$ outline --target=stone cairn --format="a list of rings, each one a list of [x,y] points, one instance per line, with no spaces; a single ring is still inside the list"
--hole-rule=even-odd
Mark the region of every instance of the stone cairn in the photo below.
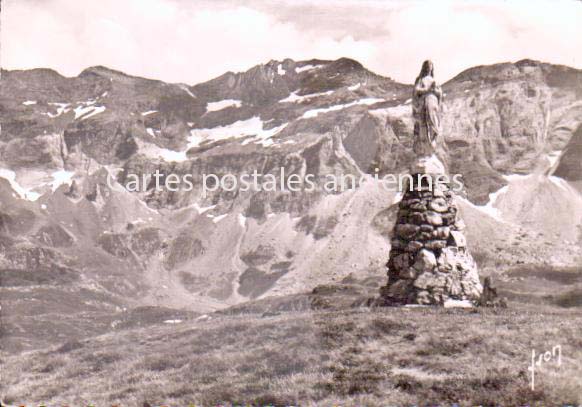
[[[478,305],[483,291],[476,265],[468,250],[465,238],[463,234],[464,224],[455,205],[455,196],[444,176],[444,165],[434,156],[427,161],[419,160],[411,171],[412,179],[404,188],[402,200],[398,204],[399,208],[391,242],[391,249],[388,264],[388,283],[381,291],[381,301],[386,305],[420,304],[425,305],[466,306]]]

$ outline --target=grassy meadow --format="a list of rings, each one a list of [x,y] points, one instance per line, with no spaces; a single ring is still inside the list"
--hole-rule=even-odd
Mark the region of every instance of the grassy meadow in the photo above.
[[[165,324],[113,333],[85,340],[67,342],[61,346],[2,358],[2,393],[4,403],[12,405],[117,405],[121,406],[252,405],[358,406],[451,405],[579,405],[582,400],[582,309],[543,305],[535,306],[512,303],[508,309],[359,308],[259,312],[261,307],[239,309],[230,313],[214,314],[212,318],[171,325]],[[562,346],[562,367],[550,362],[537,369],[535,390],[531,390],[529,368],[533,348],[538,355],[558,344]]]

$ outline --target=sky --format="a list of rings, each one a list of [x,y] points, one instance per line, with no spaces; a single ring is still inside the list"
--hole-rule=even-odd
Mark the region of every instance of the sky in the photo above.
[[[582,0],[484,0],[478,1],[418,0],[283,0],[279,1],[247,0],[2,0],[0,65],[5,69],[53,68],[65,76],[75,76],[89,66],[102,65],[134,75],[174,82],[193,84],[205,81],[229,71],[244,71],[257,64],[287,58],[301,60],[314,58],[331,59],[346,57],[356,59],[372,71],[405,83],[413,82],[424,59],[434,60],[436,78],[443,82],[469,67],[528,58],[582,68]]]

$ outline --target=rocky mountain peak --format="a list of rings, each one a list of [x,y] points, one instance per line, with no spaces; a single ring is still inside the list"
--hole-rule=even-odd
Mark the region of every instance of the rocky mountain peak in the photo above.
[[[131,76],[124,73],[120,71],[116,70],[101,65],[89,67],[83,70],[78,76],[78,77],[82,78],[86,77],[95,76],[110,78],[110,79],[117,78],[131,78]]]
[[[344,72],[365,69],[363,65],[359,62],[355,60],[346,57],[342,57],[332,62],[331,66],[338,70],[338,72]]]
[[[465,82],[471,82],[473,86],[481,84],[490,85],[494,85],[509,81],[524,80],[538,82],[544,82],[551,86],[569,86],[575,89],[582,88],[582,70],[564,66],[546,63],[540,61],[528,59],[524,59],[514,63],[508,62],[472,67],[463,71],[447,82],[444,86],[448,86]]]

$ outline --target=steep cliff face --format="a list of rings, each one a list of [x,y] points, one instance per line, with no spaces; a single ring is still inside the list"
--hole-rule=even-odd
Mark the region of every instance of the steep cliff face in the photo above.
[[[578,187],[582,186],[582,161],[580,158],[582,155],[582,126],[579,126],[572,136],[561,154],[553,172],[553,175],[571,182]]]
[[[412,159],[411,85],[400,84],[370,72],[356,61],[347,60],[271,61],[241,73],[227,73],[206,83],[190,86],[137,78],[102,67],[89,68],[75,78],[66,78],[51,70],[2,71],[0,101],[2,116],[0,139],[0,233],[5,255],[1,259],[2,273],[11,276],[27,270],[45,274],[41,280],[31,277],[41,302],[58,306],[39,292],[65,290],[71,298],[69,310],[73,313],[86,293],[101,312],[112,307],[141,304],[209,310],[271,294],[295,293],[352,273],[363,276],[384,274],[394,220],[396,191],[384,189],[374,177],[405,172]],[[529,61],[471,68],[444,84],[443,134],[438,153],[450,173],[462,173],[465,186],[459,207],[466,222],[469,243],[483,270],[500,263],[557,261],[566,264],[580,258],[575,233],[579,220],[580,194],[568,183],[579,181],[580,125],[582,121],[582,88],[580,70]],[[299,191],[264,188],[260,191],[218,188],[202,191],[203,175],[251,174],[255,171],[288,180],[291,175],[313,176],[314,188],[301,187]],[[192,190],[155,190],[150,176],[138,193],[129,191],[130,173],[146,178],[158,170],[163,174],[192,175]],[[324,189],[328,175],[351,175],[359,187],[343,192]],[[547,216],[556,198],[569,214]],[[49,281],[66,281],[65,289]],[[14,306],[25,306],[13,296]]]
[[[470,199],[477,204],[486,204],[489,195],[507,183],[499,176],[516,173],[526,174],[547,168],[566,146],[582,120],[580,101],[582,93],[582,72],[570,68],[545,64],[536,61],[524,60],[519,62],[472,68],[458,75],[443,86],[445,94],[444,101],[443,124],[444,143],[441,154],[452,173],[463,173]],[[408,110],[393,108],[387,110],[388,121],[398,138],[404,138],[411,133],[411,123]]]

